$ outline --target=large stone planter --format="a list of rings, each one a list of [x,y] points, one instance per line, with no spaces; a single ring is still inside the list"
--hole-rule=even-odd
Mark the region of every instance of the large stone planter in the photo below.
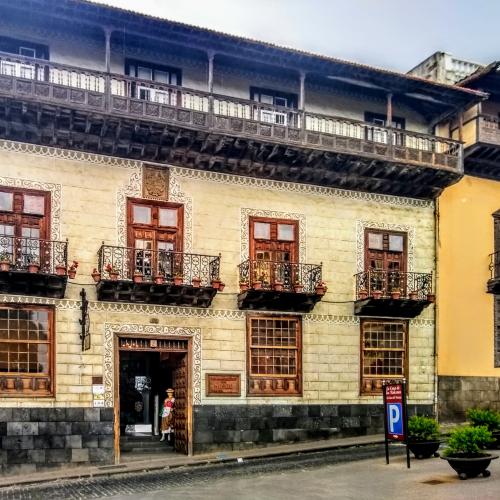
[[[470,478],[474,478],[481,474],[485,477],[489,477],[490,473],[487,469],[490,464],[491,460],[498,458],[498,455],[486,454],[471,457],[464,454],[457,454],[453,456],[443,456],[442,459],[447,460],[449,464],[457,473],[460,479],[464,480]]]
[[[418,459],[422,459],[429,458],[432,456],[436,457],[440,455],[436,452],[439,448],[441,441],[437,440],[435,441],[420,441],[408,442],[408,446],[410,450],[414,455]]]

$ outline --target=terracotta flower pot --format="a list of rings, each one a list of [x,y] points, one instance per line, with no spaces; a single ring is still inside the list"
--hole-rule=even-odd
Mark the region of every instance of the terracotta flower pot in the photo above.
[[[31,273],[38,273],[40,268],[40,266],[39,264],[31,263],[29,264],[28,265],[28,272]]]
[[[164,280],[164,276],[160,275],[157,275],[154,279],[155,284],[159,285],[164,284],[165,278]]]
[[[416,291],[411,291],[409,294],[409,299],[412,300],[417,300],[418,298],[418,292]]]
[[[363,289],[358,292],[358,298],[359,300],[363,300],[368,298],[368,294],[367,290]]]
[[[262,288],[262,281],[257,280],[252,283],[252,285],[253,289],[257,290]]]
[[[219,290],[221,282],[221,280],[219,279],[214,279],[211,281],[211,285],[215,290]]]
[[[117,272],[109,272],[109,276],[110,280],[115,281],[119,280],[118,279],[119,273]]]
[[[293,286],[295,294],[296,293],[300,293],[303,292],[303,288],[304,288],[302,284],[301,283],[297,283]]]
[[[219,286],[219,290],[217,291],[222,292],[223,292],[223,291],[225,287],[225,283],[221,282]]]
[[[283,286],[284,286],[283,282],[277,281],[275,283],[274,281],[273,287],[274,291],[280,292],[283,291]]]
[[[143,275],[141,274],[134,274],[133,277],[133,282],[136,283],[141,283],[143,280]]]
[[[400,299],[401,295],[401,292],[399,291],[394,291],[392,292],[391,293],[391,297],[393,300],[397,300]]]
[[[372,295],[374,299],[380,299],[382,296],[382,291],[378,290],[376,290],[372,292]]]
[[[434,303],[436,299],[436,298],[435,294],[427,294],[427,301],[431,303]]]
[[[201,279],[197,277],[196,277],[192,279],[192,283],[193,287],[198,288],[201,286]]]
[[[327,288],[327,287],[323,285],[319,285],[315,287],[315,291],[316,295],[321,296],[325,295]]]
[[[66,266],[61,265],[57,265],[55,268],[56,274],[60,276],[64,276],[66,273]]]
[[[77,271],[75,270],[77,269],[69,269],[68,271],[68,275],[69,279],[75,279]]]
[[[1,261],[0,264],[0,271],[7,272],[10,270],[10,265],[11,265],[9,261]]]
[[[181,276],[175,276],[173,280],[174,284],[174,285],[179,286],[183,284],[183,277]]]
[[[247,291],[249,288],[249,284],[246,282],[240,282],[239,287],[240,285],[240,293]]]
[[[101,279],[101,273],[99,272],[93,272],[91,275],[94,281],[94,282],[98,283]]]

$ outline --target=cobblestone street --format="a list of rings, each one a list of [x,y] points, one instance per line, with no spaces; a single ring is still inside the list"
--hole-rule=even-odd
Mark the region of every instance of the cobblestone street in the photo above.
[[[237,464],[182,468],[158,472],[127,474],[101,478],[76,480],[0,490],[0,499],[68,499],[93,498],[130,499],[134,498],[149,499],[167,498],[192,500],[229,499],[249,500],[262,499],[362,499],[379,500],[403,497],[408,500],[427,498],[443,500],[497,499],[500,488],[500,461],[493,461],[490,467],[491,477],[460,481],[447,463],[439,459],[412,462],[412,467],[408,472],[403,456],[394,456],[387,467],[382,457],[372,458],[375,453],[380,453],[380,447],[367,447],[364,454],[367,459],[348,463],[338,463],[347,450],[343,450],[258,460]]]

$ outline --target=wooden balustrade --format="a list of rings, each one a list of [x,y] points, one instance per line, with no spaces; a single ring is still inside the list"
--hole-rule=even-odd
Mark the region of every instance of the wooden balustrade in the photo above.
[[[115,74],[109,74],[41,60],[0,53],[0,95],[16,98],[28,98],[51,104],[64,104],[83,108],[89,111],[99,111],[159,122],[171,122],[208,131],[286,143],[327,151],[374,156],[397,162],[423,164],[460,171],[462,162],[462,144],[453,140],[404,130],[385,127],[341,117],[316,114],[308,112],[302,114],[298,109],[268,105],[249,100],[226,96]],[[500,144],[500,130],[496,127],[495,132]]]

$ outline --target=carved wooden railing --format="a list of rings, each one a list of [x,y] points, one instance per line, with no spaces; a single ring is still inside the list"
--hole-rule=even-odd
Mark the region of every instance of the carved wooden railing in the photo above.
[[[0,94],[39,100],[51,103],[62,103],[91,110],[126,115],[130,117],[178,124],[204,130],[289,143],[330,151],[365,154],[396,161],[430,165],[460,170],[462,165],[462,145],[454,140],[410,131],[378,126],[368,123],[346,118],[299,111],[291,108],[268,105],[249,100],[205,92],[126,76],[95,71],[35,59],[0,53]]]
[[[489,255],[490,261],[489,267],[490,273],[490,279],[499,279],[500,277],[500,250]]]
[[[371,270],[355,274],[356,284],[356,299],[361,299],[371,296],[380,292],[382,297],[390,297],[393,292],[399,292],[402,298],[412,298],[416,300],[426,300],[428,295],[432,294],[432,273],[401,272],[396,271]]]

